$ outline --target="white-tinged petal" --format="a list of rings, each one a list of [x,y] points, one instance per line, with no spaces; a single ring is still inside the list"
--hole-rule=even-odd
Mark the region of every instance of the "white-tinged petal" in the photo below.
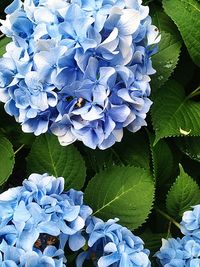
[[[140,24],[140,14],[137,10],[131,9],[124,9],[123,11],[123,15],[121,16],[119,21],[118,23],[118,27],[120,35],[130,35],[134,33],[138,28]]]
[[[109,253],[116,252],[117,250],[116,244],[112,243],[114,242],[110,242],[106,244],[104,248],[104,252]]]
[[[153,25],[150,25],[148,28],[147,36],[148,44],[148,45],[157,44],[159,41],[160,43],[161,38],[161,34],[160,36],[159,31],[157,27]]]
[[[77,139],[71,131],[71,129],[70,129],[65,133],[66,134],[62,136],[58,136],[58,139],[61,145],[64,146],[69,145],[76,141]]]
[[[114,51],[117,47],[119,42],[118,33],[118,29],[115,27],[110,34],[99,46],[100,49],[102,47],[110,51]]]
[[[18,198],[18,196],[20,193],[22,189],[22,188],[20,185],[19,187],[11,188],[4,192],[0,194],[0,201],[11,201]]]

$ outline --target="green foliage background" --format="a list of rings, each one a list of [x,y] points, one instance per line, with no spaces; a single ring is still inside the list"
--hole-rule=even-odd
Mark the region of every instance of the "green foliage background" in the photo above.
[[[180,235],[177,226],[184,211],[189,209],[193,205],[200,203],[200,78],[199,68],[200,64],[200,0],[147,0],[143,3],[149,5],[154,24],[158,26],[162,36],[158,53],[152,57],[153,65],[157,71],[151,81],[153,106],[148,116],[148,126],[134,135],[126,131],[122,142],[105,151],[98,150],[94,151],[78,143],[65,147],[60,146],[56,137],[47,134],[36,138],[32,135],[22,133],[20,126],[5,113],[2,103],[0,107],[0,180],[1,192],[10,187],[19,185],[31,172],[48,173],[57,176],[64,176],[66,183],[66,189],[73,188],[85,191],[85,199],[99,217],[106,219],[118,217],[121,224],[125,225],[145,240],[146,247],[150,249],[152,254],[160,248],[161,238]],[[0,57],[5,51],[5,47],[9,40],[0,34]],[[4,19],[3,9],[12,1],[0,0],[0,17]],[[157,266],[153,259],[153,266]]]

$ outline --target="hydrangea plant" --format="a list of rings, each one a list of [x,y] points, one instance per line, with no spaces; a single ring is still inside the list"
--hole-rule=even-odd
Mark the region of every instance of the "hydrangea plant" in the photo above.
[[[200,56],[199,44],[200,36],[200,2],[195,0],[7,0],[0,0],[0,267],[162,267],[200,267],[200,177],[199,173],[200,153],[200,88],[199,78]]]

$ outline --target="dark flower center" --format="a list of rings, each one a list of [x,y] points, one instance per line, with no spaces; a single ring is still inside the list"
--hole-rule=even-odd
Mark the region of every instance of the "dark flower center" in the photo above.
[[[34,245],[34,247],[42,251],[44,251],[44,249],[48,246],[54,246],[58,248],[59,243],[59,239],[57,237],[46,234],[40,234],[39,238],[36,241]]]

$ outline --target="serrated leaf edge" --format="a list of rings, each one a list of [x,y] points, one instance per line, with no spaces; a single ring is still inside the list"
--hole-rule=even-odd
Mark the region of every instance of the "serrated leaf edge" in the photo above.
[[[0,181],[0,186],[2,186],[9,178],[12,173],[13,169],[14,169],[15,161],[15,155],[12,143],[5,137],[1,136],[3,137],[0,137],[0,139],[3,139],[7,142],[5,143],[9,143],[11,146],[13,153],[12,157],[12,161],[13,165],[12,168],[9,173],[7,178],[3,179],[1,183]],[[9,150],[8,150],[6,146],[6,149],[9,153],[10,154]]]
[[[152,179],[152,182],[154,186],[153,187],[152,201],[151,206],[147,215],[146,219],[140,224],[135,228],[130,230],[135,230],[142,226],[144,224],[145,224],[149,217],[151,213],[154,206],[155,198],[155,183],[154,179]],[[152,176],[150,170],[140,167],[136,166],[138,167],[132,165],[128,166],[129,165],[123,166],[116,165],[112,167],[115,168],[121,169],[127,167],[131,167],[139,169],[144,171],[149,172],[150,176],[153,178]],[[103,170],[98,173],[97,172],[93,178],[89,181],[88,186],[91,181],[92,183],[92,181],[99,173],[104,172],[110,170],[108,169],[104,170]],[[91,215],[95,215],[98,211],[99,212],[98,210],[96,211]]]
[[[167,202],[169,195],[171,192],[173,188],[179,179],[181,178],[181,174],[185,174],[189,176],[190,178],[199,189],[199,186],[195,180],[189,175],[185,172],[181,164],[179,164],[180,172],[178,176],[175,180],[173,184],[171,186],[166,196],[166,200],[165,205],[167,208]]]

